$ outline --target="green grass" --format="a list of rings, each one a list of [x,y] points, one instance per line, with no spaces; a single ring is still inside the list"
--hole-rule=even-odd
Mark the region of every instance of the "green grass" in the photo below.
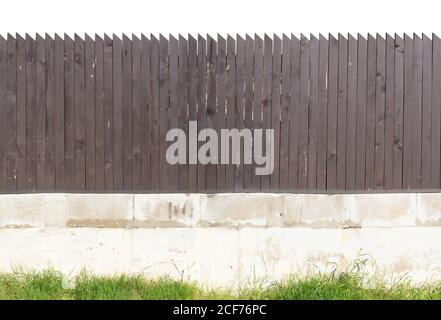
[[[183,299],[187,300],[202,299],[267,299],[271,300],[316,299],[441,299],[441,284],[424,285],[419,287],[413,287],[406,281],[387,286],[379,282],[368,288],[362,285],[363,278],[355,273],[345,273],[326,275],[320,275],[304,279],[297,279],[293,278],[264,287],[257,287],[245,289],[235,293],[227,290],[204,291],[194,283],[177,281],[165,278],[152,281],[146,280],[140,276],[130,276],[100,277],[88,275],[84,273],[74,279],[72,283],[68,286],[61,273],[51,271],[29,273],[19,272],[9,274],[0,274],[0,299],[78,299],[82,300],[99,299],[137,300],[142,299]]]

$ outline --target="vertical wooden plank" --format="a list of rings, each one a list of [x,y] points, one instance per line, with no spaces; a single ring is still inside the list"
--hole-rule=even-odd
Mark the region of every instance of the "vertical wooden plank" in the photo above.
[[[384,142],[385,134],[385,83],[386,61],[386,46],[385,39],[378,35],[377,36],[377,57],[376,66],[375,103],[375,179],[375,189],[384,189],[384,172],[385,140]]]
[[[299,113],[299,143],[298,141],[299,151],[298,187],[301,191],[307,189],[308,169],[309,158],[308,151],[309,113],[309,88],[310,72],[309,68],[310,62],[310,41],[302,34],[300,42],[301,49],[300,50],[300,90]]]
[[[328,53],[329,45],[328,41],[324,36],[320,34],[319,41],[319,52],[318,99],[318,126],[317,149],[317,190],[326,190],[326,169],[327,147],[327,120],[328,114],[327,110],[328,108],[327,104],[328,98],[327,92],[328,86]]]
[[[8,134],[7,130],[6,121],[6,117],[7,101],[6,97],[7,91],[7,40],[0,36],[0,98],[1,96],[0,103],[0,192],[4,192],[6,189],[6,146],[7,142],[6,138]]]
[[[218,153],[217,176],[217,185],[216,187],[218,191],[225,191],[226,179],[225,175],[226,173],[226,165],[221,163],[221,153],[222,153],[220,136],[221,138],[221,129],[225,129],[225,120],[226,122],[225,113],[226,105],[225,94],[226,86],[225,88],[226,80],[225,82],[226,76],[225,77],[226,67],[226,40],[218,34],[218,52],[217,56],[216,77],[217,86],[216,95],[217,104],[216,125],[216,130],[219,139],[218,144]]]
[[[280,120],[281,106],[280,102],[281,96],[281,67],[282,63],[281,59],[282,43],[281,39],[276,35],[274,35],[273,44],[272,78],[271,81],[271,127],[274,131],[274,142],[273,165],[274,167],[272,175],[270,177],[270,190],[278,190],[280,187]]]
[[[188,87],[189,121],[197,121],[197,69],[197,40],[189,34],[189,38],[188,45],[189,43],[188,64],[188,74],[189,80]],[[188,188],[190,192],[197,190],[197,161],[194,163],[189,163],[189,179]],[[197,149],[195,153],[197,159]]]
[[[235,126],[240,132],[244,127],[244,110],[245,106],[244,101],[245,95],[244,91],[245,61],[245,40],[237,34],[236,41],[236,73],[235,77],[236,81],[236,87],[235,94],[236,98],[235,107]],[[244,168],[243,148],[243,144],[241,142],[240,151],[240,164],[235,166],[235,183],[234,190],[239,192],[243,190]]]
[[[266,147],[266,130],[271,128],[271,104],[272,82],[272,60],[273,42],[270,36],[265,34],[264,41],[264,68],[263,73],[264,77],[263,82],[262,109],[263,117],[262,124],[263,132],[262,149],[263,154],[268,155],[269,150]],[[270,190],[270,175],[261,175],[261,190]]]
[[[197,113],[197,122],[198,131],[203,130],[206,125],[206,67],[207,63],[206,59],[206,40],[199,34],[198,37],[197,72],[198,81],[197,88],[197,102],[198,106]],[[197,187],[199,191],[206,190],[206,167],[199,162],[198,161],[197,170]],[[198,150],[203,143],[198,141]]]
[[[298,163],[299,158],[298,154],[299,120],[300,74],[300,42],[298,38],[292,35],[291,36],[291,66],[290,89],[290,108],[289,112],[290,124],[290,133],[289,164],[289,189],[294,190],[298,188]]]
[[[346,139],[347,143],[346,160],[346,190],[355,190],[356,172],[356,139],[357,127],[356,129],[357,121],[357,79],[357,40],[352,35],[348,35],[348,78],[347,101],[347,128]]]
[[[122,159],[123,163],[123,187],[124,191],[133,191],[133,133],[132,110],[132,41],[125,35],[123,35],[122,62],[122,143],[123,155]]]
[[[235,97],[236,77],[235,68],[236,70],[235,49],[235,39],[228,35],[227,42],[227,56],[226,79],[226,100],[227,104],[226,127],[227,129],[231,129],[235,127],[235,106],[236,102]],[[234,182],[235,178],[234,171],[234,165],[231,164],[231,146],[228,151],[230,157],[230,161],[226,168],[226,191],[232,192],[234,189]]]
[[[85,58],[84,62],[85,82],[85,139],[85,166],[86,170],[85,175],[85,185],[87,190],[96,190],[96,138],[95,134],[96,130],[96,121],[95,117],[96,113],[95,106],[95,77],[96,79],[95,71],[96,67],[95,60],[95,45],[93,39],[86,34],[85,37]]]
[[[26,191],[26,173],[25,169],[26,151],[26,45],[25,40],[18,34],[16,35],[17,49],[16,73],[17,75],[17,149],[17,161],[16,165],[17,185],[17,191]]]
[[[421,186],[424,190],[430,188],[431,182],[431,166],[430,168],[431,160],[431,113],[432,81],[432,40],[423,34],[423,61],[422,96],[422,143],[421,166],[422,170],[421,175]]]
[[[432,37],[433,53],[433,71],[431,107],[431,138],[432,136],[431,145],[431,188],[435,189],[440,187],[440,172],[441,141],[440,137],[441,119],[441,39],[433,33]]]
[[[207,123],[206,127],[212,129],[216,129],[216,74],[217,52],[217,44],[215,40],[209,36],[207,36],[207,112]],[[210,154],[210,162],[207,166],[206,171],[206,180],[207,190],[212,191],[216,190],[217,162],[217,155]]]
[[[141,41],[141,79],[140,77],[141,85],[141,103],[141,118],[142,140],[142,146],[141,150],[142,156],[142,190],[151,190],[151,183],[152,177],[151,168],[152,164],[151,163],[152,136],[152,112],[153,104],[152,93],[151,70],[150,60],[151,54],[151,44],[150,40],[142,34]]]
[[[36,94],[35,98],[36,108],[35,130],[36,138],[36,150],[37,190],[46,191],[46,152],[45,148],[46,128],[46,108],[45,93],[46,89],[45,68],[45,40],[41,36],[37,34],[36,41]]]
[[[54,70],[55,74],[54,79],[54,92],[55,90],[54,100],[55,107],[54,114],[54,119],[55,123],[54,127],[55,133],[55,185],[57,191],[64,191],[65,189],[65,128],[65,107],[64,90],[65,86],[64,67],[64,40],[59,35],[55,35],[55,55]],[[17,109],[17,120],[20,119],[20,115]]]
[[[64,40],[65,48],[64,75],[65,73],[64,101],[65,111],[64,109],[65,123],[65,169],[66,189],[71,190],[75,189],[76,178],[75,177],[75,130],[74,93],[75,95],[74,67],[75,63],[74,58],[74,41],[66,35]]]
[[[262,128],[262,96],[263,62],[263,42],[261,38],[255,35],[254,40],[254,49],[253,53],[254,59],[254,84],[253,111],[253,126],[254,130]],[[258,174],[257,176],[255,171],[257,166],[254,164],[252,173],[253,183],[253,189],[256,191],[260,190],[261,187],[260,182],[261,178]],[[229,82],[227,80],[227,87]],[[254,153],[253,158],[254,160]]]
[[[45,77],[46,89],[45,93],[46,107],[46,122],[45,143],[46,155],[45,153],[46,163],[46,189],[53,192],[55,189],[56,172],[55,159],[55,99],[55,42],[50,36],[46,34],[45,39]]]
[[[159,82],[160,86],[159,91],[159,101],[160,105],[159,122],[160,134],[159,138],[160,148],[160,157],[159,161],[160,167],[160,186],[161,190],[167,190],[169,186],[169,166],[165,158],[167,146],[166,141],[166,134],[170,128],[168,108],[169,110],[169,89],[170,85],[169,72],[169,41],[164,36],[160,35],[159,44]]]
[[[404,105],[404,120],[403,127],[404,131],[403,136],[403,189],[411,189],[412,167],[412,124],[411,124],[413,115],[412,115],[413,75],[413,42],[412,38],[405,34],[404,39],[404,99],[403,97]]]
[[[114,143],[113,132],[114,121],[113,116],[113,53],[113,41],[109,36],[105,35],[104,38],[104,94],[104,132],[105,176],[105,190],[109,191],[114,189],[114,151],[113,147]]]
[[[122,58],[123,51],[122,44],[122,40],[114,34],[113,36],[112,67],[113,97],[113,165],[113,180],[114,190],[119,191],[124,190],[124,171],[123,158],[124,154],[123,127],[123,114],[125,110],[123,108],[123,81]]]
[[[395,36],[395,59],[394,68],[395,66],[394,75],[394,105],[393,116],[394,120],[393,137],[394,142],[393,161],[393,189],[400,190],[403,188],[403,126],[404,82],[404,42],[402,38],[396,35]]]
[[[179,67],[178,63],[179,55],[179,45],[178,40],[174,37],[170,35],[169,41],[170,45],[169,64],[170,93],[170,106],[169,121],[170,129],[178,128],[179,122],[179,101],[180,96],[179,93]],[[181,165],[175,164],[169,166],[169,177],[170,177],[168,190],[179,190],[179,170]]]
[[[375,188],[375,117],[376,83],[376,71],[377,73],[376,55],[377,51],[376,46],[376,40],[372,35],[368,35],[367,71],[366,110],[366,173],[365,188],[369,190]]]
[[[133,132],[133,190],[138,191],[142,190],[142,179],[143,175],[142,158],[142,152],[143,126],[148,127],[148,122],[143,120],[143,114],[141,104],[142,89],[146,90],[149,88],[143,88],[141,82],[141,65],[141,40],[134,35],[132,35],[132,63],[131,67],[132,71],[131,77],[132,85],[132,108],[133,116],[132,114]]]
[[[422,126],[421,122],[422,120],[422,46],[422,39],[415,34],[414,33],[413,41],[414,45],[413,66],[414,70],[413,77],[413,90],[411,111],[412,113],[412,120],[411,124],[412,130],[412,164],[411,187],[413,189],[417,189],[421,188],[421,168],[422,152],[421,154],[422,140],[421,132]]]
[[[244,89],[245,79],[245,40],[241,36],[237,35],[236,40],[236,88],[235,92],[236,98],[235,106],[236,104],[235,121],[235,128],[241,131],[244,127],[245,99],[245,93]],[[240,149],[240,164],[234,166],[234,190],[239,192],[243,190],[244,168],[243,145],[241,142]]]
[[[367,116],[366,118],[367,96],[367,40],[360,35],[358,35],[357,66],[357,110],[356,141],[356,173],[355,188],[358,190],[365,190],[366,164],[366,140]]]
[[[345,182],[346,170],[346,150],[347,108],[347,59],[348,43],[346,38],[339,33],[338,44],[338,88],[337,111],[337,190],[345,190],[346,186]]]
[[[75,62],[74,71],[75,86],[74,93],[74,110],[75,152],[75,186],[76,190],[85,190],[85,122],[85,90],[84,61],[84,41],[77,35],[75,35],[74,62]]]
[[[26,35],[26,119],[26,185],[26,191],[31,192],[35,191],[37,186],[36,167],[35,129],[36,103],[36,62],[35,41],[28,35]]]
[[[188,87],[189,81],[191,81],[188,77],[188,45],[187,40],[181,34],[179,37],[179,104],[178,109],[179,107],[179,114],[178,127],[185,132],[185,133],[188,138]],[[187,151],[187,156],[186,160],[187,164],[179,165],[179,190],[188,190],[188,149]]]
[[[252,38],[248,35],[246,35],[245,56],[245,95],[244,128],[251,130],[251,134],[253,134],[253,117],[253,76],[254,60],[253,56],[254,50],[254,42]],[[253,175],[252,154],[253,150],[252,147],[247,151],[251,154],[251,159],[244,156],[244,166],[243,164],[244,172],[244,188],[249,190],[253,189]],[[245,147],[244,150],[245,153]]]
[[[289,174],[289,130],[290,124],[289,124],[290,88],[291,60],[291,45],[290,38],[284,34],[283,37],[282,60],[281,90],[281,120],[280,143],[280,190],[288,190]]]
[[[327,135],[327,169],[326,173],[327,179],[327,190],[335,190],[337,187],[337,161],[336,157],[337,153],[337,109],[338,87],[338,42],[336,38],[329,34],[329,63],[328,86],[328,112]]]
[[[308,163],[307,167],[308,171],[308,181],[307,185],[310,190],[317,190],[317,150],[318,128],[318,94],[319,62],[319,40],[315,37],[311,35],[310,46],[310,67],[309,75],[310,73],[309,93],[310,97],[309,106],[309,126],[308,149]]]
[[[386,94],[385,101],[386,105],[385,122],[385,152],[384,175],[384,187],[387,191],[393,189],[393,162],[394,140],[393,136],[394,122],[394,84],[395,50],[395,43],[393,37],[388,34],[386,37],[386,78],[385,82],[386,88]]]
[[[105,131],[104,108],[104,42],[102,38],[95,34],[95,53],[94,57],[95,67],[95,75],[94,77],[95,81],[94,85],[95,103],[95,169],[95,188],[97,192],[105,190]]]
[[[160,125],[160,104],[159,71],[159,43],[158,39],[152,36],[151,39],[151,103],[152,101],[151,110],[151,129],[152,143],[150,151],[151,153],[151,190],[158,191],[160,188]]]
[[[7,39],[7,107],[5,120],[7,129],[7,136],[5,137],[7,142],[6,147],[6,191],[12,192],[16,191],[17,184],[16,181],[16,170],[17,148],[16,134],[17,130],[17,120],[16,116],[17,112],[17,80],[16,61],[17,63],[16,39],[10,34],[8,34]]]

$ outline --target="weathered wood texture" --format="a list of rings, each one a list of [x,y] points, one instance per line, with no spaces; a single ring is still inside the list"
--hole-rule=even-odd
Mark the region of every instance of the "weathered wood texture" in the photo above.
[[[441,40],[436,36],[417,35],[319,36],[289,35],[192,37],[119,36],[23,36],[9,34],[6,38],[0,37],[0,192],[244,192],[254,191],[277,192],[320,192],[384,190],[424,190],[441,188]],[[258,176],[254,171],[263,165],[245,158],[243,136],[239,147],[238,163],[232,163],[234,143],[231,139],[228,150],[223,150],[220,142],[223,129],[235,129],[263,134],[263,154],[274,150],[273,174]],[[167,133],[176,127],[189,136],[207,128],[211,133],[195,142],[186,142],[185,163],[170,165],[166,158],[166,152],[173,141],[167,141]],[[218,154],[206,153],[209,163],[200,163],[197,156],[207,142],[218,144]],[[274,129],[274,144],[266,143],[266,129]],[[197,129],[189,125],[189,120],[197,124]],[[229,152],[229,158],[222,158],[225,151]],[[213,142],[213,134],[219,137]]]

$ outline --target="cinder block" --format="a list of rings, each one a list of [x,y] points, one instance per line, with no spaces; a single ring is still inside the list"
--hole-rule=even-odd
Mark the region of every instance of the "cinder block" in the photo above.
[[[351,195],[352,198],[351,219],[355,224],[361,227],[392,227],[415,226],[416,220],[416,195],[413,193],[407,193],[403,194],[361,194]]]
[[[6,194],[0,196],[0,227],[18,228],[33,227],[59,227],[65,225],[66,217],[66,196],[63,194]]]
[[[134,194],[134,227],[171,227],[196,226],[200,218],[200,195],[196,194]]]
[[[99,227],[112,228],[131,227],[133,224],[133,195],[129,194],[66,194],[66,214],[67,218],[66,225],[70,227]]]
[[[290,227],[297,226],[301,224],[302,202],[302,195],[294,194],[286,194],[288,195],[284,195],[285,203],[285,209],[284,224],[285,226]]]
[[[284,221],[286,213],[285,202],[285,196],[282,194],[267,194],[267,220],[266,227],[281,227],[284,225]]]
[[[441,226],[441,193],[426,193],[424,194],[417,194],[417,224],[425,226]]]
[[[315,227],[341,227],[350,226],[350,198],[346,195],[332,195],[310,194],[297,195],[301,206],[300,211],[300,218],[302,226]]]
[[[201,224],[207,226],[223,226],[227,227],[248,226],[266,226],[267,222],[267,196],[263,194],[230,193],[231,194],[208,194],[201,197]]]
[[[298,226],[300,223],[301,209],[301,202],[298,195],[294,194],[268,194],[268,202],[267,225],[269,227],[281,227],[285,226],[289,227]]]

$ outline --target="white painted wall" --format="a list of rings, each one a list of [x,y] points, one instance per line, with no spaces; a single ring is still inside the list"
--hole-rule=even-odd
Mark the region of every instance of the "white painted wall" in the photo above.
[[[0,271],[11,271],[18,268],[29,270],[53,268],[72,278],[84,268],[94,273],[110,275],[120,273],[140,273],[149,278],[167,275],[177,279],[194,280],[206,287],[238,288],[252,284],[266,284],[293,274],[303,276],[317,272],[330,272],[336,267],[346,271],[357,258],[368,259],[366,267],[371,276],[389,280],[409,276],[415,282],[441,280],[441,227],[399,227],[392,228],[331,229],[325,228],[160,228],[46,228],[0,229]]]

